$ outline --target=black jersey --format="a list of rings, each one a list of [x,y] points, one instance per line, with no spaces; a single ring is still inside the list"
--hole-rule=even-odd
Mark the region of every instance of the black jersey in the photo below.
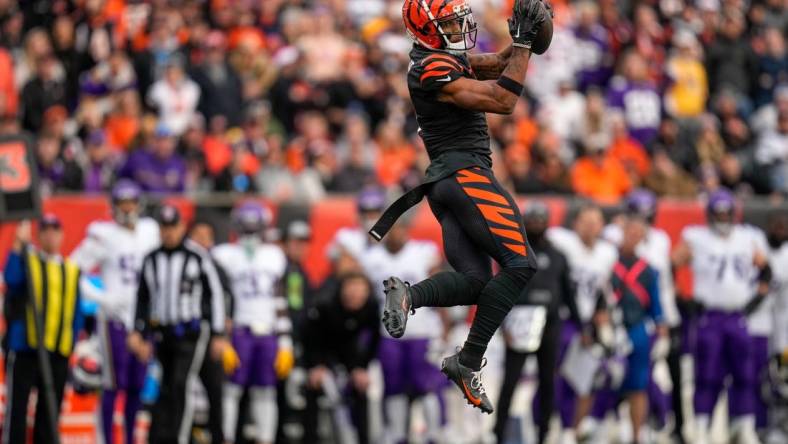
[[[449,103],[439,101],[437,97],[442,87],[462,77],[475,78],[467,56],[459,56],[440,51],[431,51],[415,44],[410,53],[411,60],[408,72],[408,87],[420,129],[419,132],[425,144],[431,163],[427,173],[428,179],[436,179],[466,167],[477,166],[488,168],[492,166],[489,134],[486,118],[483,112],[464,109]]]
[[[423,199],[431,184],[450,176],[460,170],[472,167],[491,168],[492,163],[487,121],[483,112],[464,109],[438,100],[438,95],[443,86],[463,77],[475,78],[467,57],[450,54],[446,52],[428,50],[415,44],[410,53],[411,62],[408,71],[408,87],[419,126],[419,133],[423,140],[431,162],[426,172],[424,182],[406,193],[389,206],[369,232],[372,237],[378,240],[382,239],[400,216]]]

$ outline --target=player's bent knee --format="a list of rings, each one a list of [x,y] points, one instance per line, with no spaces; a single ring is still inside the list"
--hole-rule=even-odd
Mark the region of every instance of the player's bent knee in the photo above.
[[[485,292],[498,298],[503,298],[507,300],[509,304],[513,304],[519,296],[536,270],[529,267],[505,267],[485,286]]]
[[[504,267],[499,273],[499,275],[503,274],[508,277],[512,284],[517,285],[522,289],[530,280],[536,272],[537,268],[529,264],[523,266],[509,267]]]
[[[472,276],[467,276],[467,284],[470,288],[472,293],[478,295],[482,290],[487,283],[492,277],[490,276],[487,280],[477,278]]]

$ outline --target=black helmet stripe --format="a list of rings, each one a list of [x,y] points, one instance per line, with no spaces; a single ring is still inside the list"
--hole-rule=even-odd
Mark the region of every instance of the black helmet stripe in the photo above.
[[[406,17],[410,24],[413,29],[421,29],[413,20],[411,17],[412,9],[414,7],[414,3],[416,3],[420,5],[417,7],[421,7],[420,3],[417,1],[410,1],[408,5],[408,10],[406,16]],[[422,33],[426,30],[422,29]]]

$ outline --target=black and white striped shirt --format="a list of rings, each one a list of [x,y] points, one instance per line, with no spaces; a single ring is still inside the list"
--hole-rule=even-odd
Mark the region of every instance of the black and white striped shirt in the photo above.
[[[203,320],[209,321],[213,335],[224,333],[225,311],[223,291],[218,273],[214,264],[205,250],[190,241],[186,240],[174,249],[167,249],[162,246],[148,254],[143,260],[135,314],[135,329],[142,332],[154,327],[175,327],[199,323]]]

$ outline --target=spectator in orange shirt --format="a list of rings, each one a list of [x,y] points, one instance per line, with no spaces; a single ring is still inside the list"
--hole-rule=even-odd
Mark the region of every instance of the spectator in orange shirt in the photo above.
[[[593,199],[604,204],[615,204],[625,195],[629,192],[632,187],[631,182],[626,170],[619,160],[612,156],[605,148],[607,144],[604,139],[590,139],[587,149],[587,155],[579,159],[574,165],[571,172],[572,182],[572,187],[577,194]]]
[[[226,137],[227,125],[227,121],[225,117],[221,115],[215,115],[209,122],[209,130],[203,141],[203,145],[207,170],[212,176],[216,176],[232,161],[232,154],[231,149]]]
[[[532,117],[530,106],[526,100],[519,100],[513,112],[512,117],[514,121],[514,142],[524,148],[526,155],[530,155],[530,151],[539,133],[539,128],[537,122]]]
[[[638,180],[644,177],[648,174],[651,167],[651,162],[643,146],[629,134],[624,117],[619,113],[612,114],[609,119],[613,140],[608,150],[608,155],[618,160],[626,169],[633,181]]]
[[[378,156],[376,170],[379,183],[385,187],[389,187],[398,184],[399,182],[414,165],[416,158],[416,153],[412,145],[409,144],[403,135],[400,125],[395,122],[387,121],[381,123],[377,132],[376,143],[378,147]]]
[[[115,109],[108,117],[105,124],[106,135],[110,146],[116,149],[124,151],[128,149],[135,138],[140,128],[141,111],[141,107],[138,94],[133,90],[125,90],[117,95],[115,99],[116,104]]]

